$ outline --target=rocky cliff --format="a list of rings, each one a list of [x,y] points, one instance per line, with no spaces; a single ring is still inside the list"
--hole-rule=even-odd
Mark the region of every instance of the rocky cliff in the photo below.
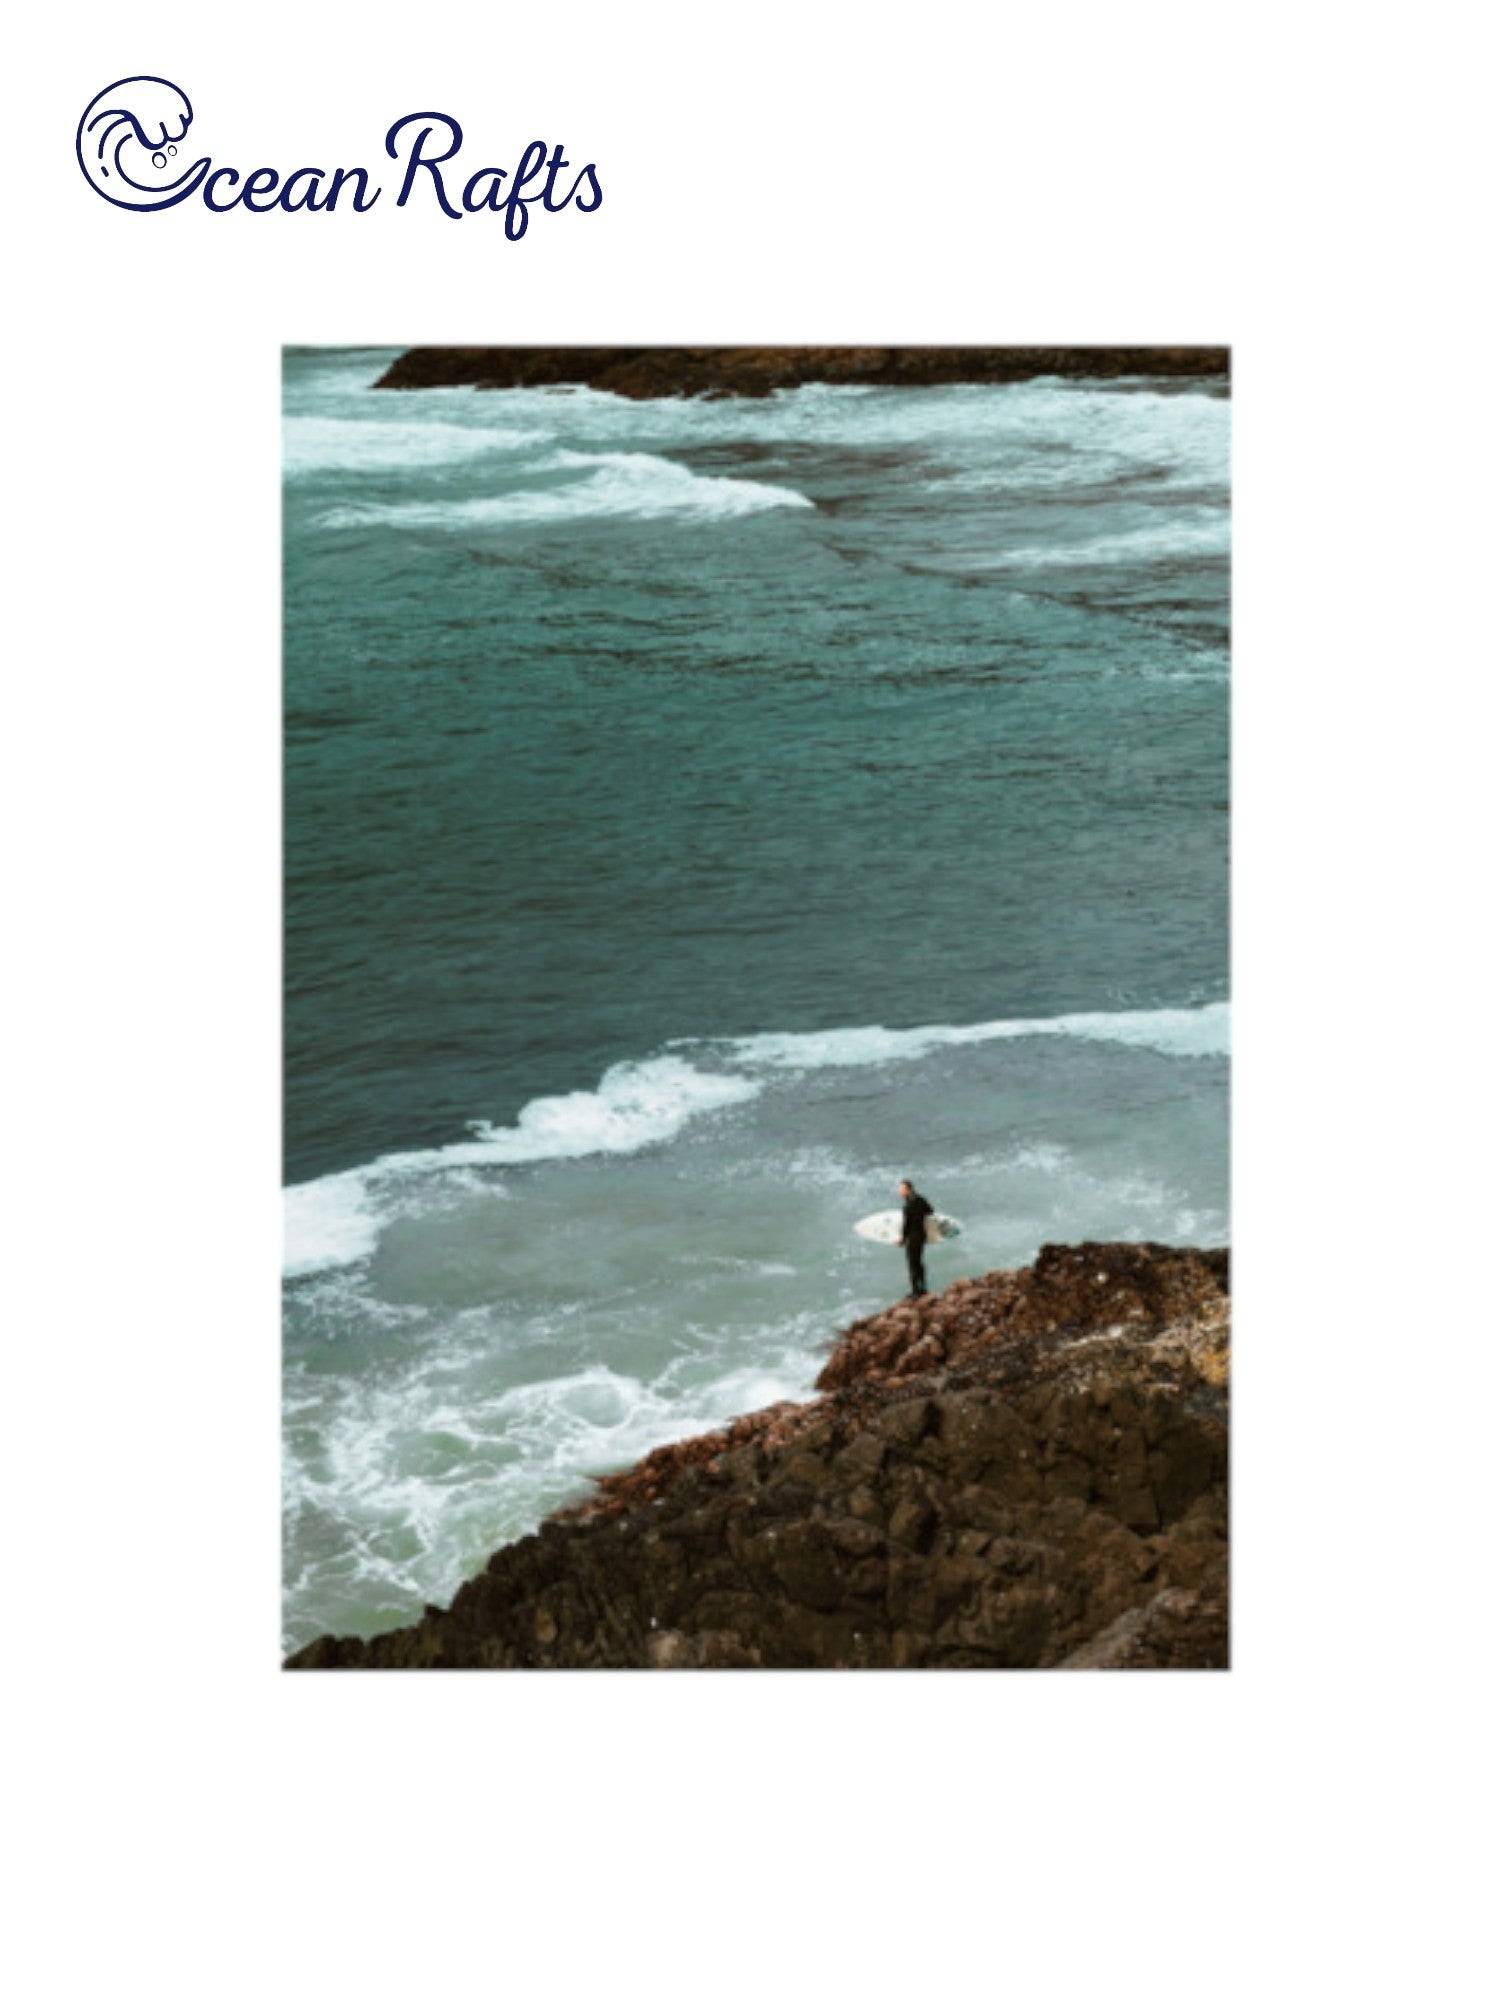
[[[837,1340],[809,1403],[783,1403],[692,1440],[656,1450],[526,1539],[500,1550],[447,1608],[373,1640],[321,1638],[289,1659],[290,1667],[1221,1667],[1227,1664],[1228,1254],[1142,1245],[1046,1246],[1031,1268],[987,1274],[856,1323]]]
[[[1223,346],[891,347],[420,347],[405,352],[379,377],[377,389],[424,389],[459,385],[493,389],[576,384],[639,399],[675,396],[759,397],[808,383],[903,386],[1016,382],[1042,376],[1086,378],[1228,376],[1229,353]]]

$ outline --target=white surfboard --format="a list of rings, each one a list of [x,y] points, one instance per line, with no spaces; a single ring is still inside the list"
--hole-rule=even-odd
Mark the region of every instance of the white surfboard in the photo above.
[[[895,1245],[902,1233],[902,1209],[880,1211],[856,1221],[854,1229],[862,1238],[878,1243]],[[937,1243],[959,1236],[963,1229],[960,1222],[945,1214],[933,1213],[925,1221],[926,1243]]]

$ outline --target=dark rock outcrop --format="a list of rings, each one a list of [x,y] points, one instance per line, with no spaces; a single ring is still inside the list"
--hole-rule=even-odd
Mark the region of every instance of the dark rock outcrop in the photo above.
[[[854,1324],[838,1341],[809,1404],[781,1404],[650,1455],[526,1539],[505,1548],[442,1609],[372,1640],[321,1638],[291,1657],[290,1667],[1221,1667],[1227,1665],[1227,1254],[1147,1245],[1046,1246],[1032,1267],[982,1276]]]
[[[1228,376],[1229,352],[1224,346],[1042,346],[534,347],[418,347],[402,353],[377,381],[378,389],[423,389],[458,386],[498,389],[573,384],[639,399],[679,396],[760,397],[808,383],[917,387],[938,385],[1016,382],[1043,376],[1083,378]]]

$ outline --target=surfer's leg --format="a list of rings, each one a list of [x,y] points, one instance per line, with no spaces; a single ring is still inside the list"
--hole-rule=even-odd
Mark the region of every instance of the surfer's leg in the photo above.
[[[922,1245],[910,1244],[907,1249],[911,1291],[915,1295],[926,1293],[927,1287]]]

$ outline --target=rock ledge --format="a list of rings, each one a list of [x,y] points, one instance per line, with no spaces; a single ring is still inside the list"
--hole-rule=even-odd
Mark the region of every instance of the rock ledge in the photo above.
[[[289,1667],[921,1667],[1214,1668],[1227,1666],[1228,1253],[1147,1245],[1046,1246],[1031,1268],[987,1274],[856,1323],[841,1336],[818,1379],[819,1398],[771,1407],[710,1434],[658,1449],[490,1560],[445,1609],[429,1608],[418,1624],[368,1640],[323,1637],[291,1656]]]
[[[636,400],[678,396],[759,397],[808,383],[918,387],[938,385],[1018,382],[1042,376],[1101,379],[1130,376],[1163,378],[1228,377],[1229,353],[1224,346],[971,346],[489,347],[416,347],[399,356],[377,381],[377,389],[406,390],[462,386],[493,389],[580,384]]]

